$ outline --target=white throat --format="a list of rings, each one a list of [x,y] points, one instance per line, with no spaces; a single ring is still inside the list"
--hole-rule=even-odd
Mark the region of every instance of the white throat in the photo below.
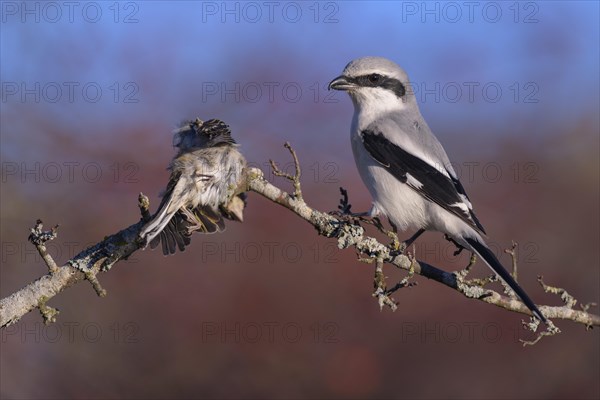
[[[359,130],[363,129],[372,122],[385,114],[394,112],[401,112],[407,109],[410,105],[404,100],[399,98],[391,91],[380,88],[363,87],[357,90],[348,92],[353,102],[355,111],[355,120],[360,122]]]

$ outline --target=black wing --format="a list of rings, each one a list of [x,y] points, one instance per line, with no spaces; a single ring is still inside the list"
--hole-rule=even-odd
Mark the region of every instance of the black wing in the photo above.
[[[451,174],[447,176],[420,158],[410,153],[388,140],[380,133],[368,130],[361,131],[364,146],[371,156],[395,177],[429,200],[437,204],[446,210],[460,218],[476,230],[485,234],[484,229],[467,203],[463,199],[468,199],[463,187],[458,179],[451,178]]]

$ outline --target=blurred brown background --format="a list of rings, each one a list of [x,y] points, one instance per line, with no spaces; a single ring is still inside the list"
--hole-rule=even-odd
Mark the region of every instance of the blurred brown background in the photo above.
[[[477,4],[471,20],[465,7],[457,20],[455,10],[439,2],[339,3],[280,3],[271,16],[263,4],[252,8],[236,2],[166,2],[93,3],[102,13],[95,23],[92,6],[74,9],[73,22],[63,4],[59,20],[53,9],[31,3],[3,2],[2,73],[1,298],[9,295],[45,272],[45,267],[26,235],[38,217],[49,227],[60,223],[59,238],[48,245],[51,254],[62,263],[87,246],[139,220],[136,195],[142,190],[158,206],[158,194],[168,179],[166,168],[172,155],[170,130],[183,118],[221,118],[230,124],[249,162],[266,170],[270,157],[292,170],[291,160],[282,145],[287,140],[296,148],[303,167],[303,192],[308,204],[320,210],[336,210],[340,185],[348,189],[355,212],[368,209],[371,200],[354,167],[348,136],[352,107],[344,93],[328,94],[324,87],[353,58],[369,54],[387,56],[404,66],[413,80],[422,112],[450,155],[498,254],[507,267],[511,259],[501,250],[519,241],[519,281],[539,304],[560,305],[559,297],[542,293],[535,276],[543,275],[547,284],[564,287],[582,303],[599,302],[599,167],[598,4],[553,2],[497,4],[503,15],[496,23],[487,3]],[[9,398],[599,398],[600,361],[599,333],[568,322],[555,321],[563,333],[523,349],[519,340],[533,337],[521,328],[521,316],[464,297],[436,283],[417,277],[418,286],[397,292],[398,311],[380,310],[371,295],[373,266],[357,262],[353,250],[337,251],[335,241],[318,237],[313,228],[280,207],[250,193],[244,224],[229,223],[225,234],[194,237],[191,248],[167,259],[158,251],[143,250],[99,277],[109,296],[100,300],[89,285],[82,283],[53,298],[48,305],[61,309],[57,323],[45,327],[38,312],[29,313],[17,324],[1,331],[0,395]],[[465,267],[468,258],[452,256],[454,248],[438,233],[428,233],[416,243],[417,257],[450,271]],[[404,274],[386,267],[391,282]],[[483,277],[489,270],[480,264],[473,273]],[[289,189],[288,182],[269,176],[276,185]]]

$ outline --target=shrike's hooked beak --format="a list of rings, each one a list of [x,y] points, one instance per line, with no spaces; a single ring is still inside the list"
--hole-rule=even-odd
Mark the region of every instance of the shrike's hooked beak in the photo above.
[[[346,91],[356,87],[356,85],[353,81],[353,79],[343,75],[340,75],[332,80],[329,84],[328,86],[328,90],[334,89],[335,90],[339,90]]]

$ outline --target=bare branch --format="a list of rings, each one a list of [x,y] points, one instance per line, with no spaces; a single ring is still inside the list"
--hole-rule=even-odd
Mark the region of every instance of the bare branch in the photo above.
[[[100,269],[101,262],[105,261],[101,259],[94,263],[93,267],[89,270],[84,271],[85,280],[89,281],[97,295],[100,297],[104,297],[107,295],[107,291],[102,287],[97,277],[97,275]]]
[[[388,291],[386,286],[385,277],[383,273],[383,260],[379,258],[376,261],[376,265],[374,279],[374,285],[375,291],[372,295],[377,298],[381,311],[385,305],[386,306],[390,307],[392,311],[396,311],[398,303],[392,298],[388,295],[392,292]]]
[[[138,208],[140,209],[141,217],[142,215],[142,219],[145,223],[151,219],[151,215],[149,211],[150,202],[147,196],[140,192],[139,196],[138,197]]]
[[[293,196],[299,200],[303,200],[302,196],[300,180],[301,174],[301,170],[299,161],[295,151],[287,141],[284,146],[291,154],[294,162],[295,170],[295,174],[291,175],[280,170],[272,159],[270,163],[273,172],[275,176],[283,177],[292,182],[295,190],[294,191]]]
[[[476,299],[515,312],[531,316],[530,310],[516,297],[505,296],[491,289],[485,289],[478,284],[497,280],[496,276],[488,278],[483,282],[464,281],[462,272],[450,273],[439,269],[424,262],[420,261],[414,263],[405,254],[398,254],[391,248],[382,244],[372,237],[366,236],[364,230],[360,225],[352,224],[311,208],[302,200],[288,194],[265,180],[262,171],[254,168],[249,170],[248,189],[257,193],[295,213],[316,228],[320,235],[337,238],[339,249],[354,247],[357,252],[369,258],[373,258],[436,281],[456,290],[467,297]],[[600,316],[589,313],[585,310],[574,310],[568,307],[546,306],[538,306],[547,318],[567,319],[588,326],[600,326]],[[344,197],[339,208],[343,211],[349,208],[347,193],[341,192]],[[466,272],[475,261],[472,258]]]
[[[530,341],[519,339],[523,346],[534,345],[540,341],[544,337],[553,336],[561,332],[559,328],[554,325],[552,321],[548,320],[548,325],[546,330],[539,332],[535,340]],[[523,324],[526,328],[534,332],[536,331],[540,321],[533,317],[530,323],[523,322]]]
[[[511,256],[512,264],[512,271],[511,275],[515,281],[518,281],[517,262],[517,248],[518,244],[513,239],[511,249],[505,249],[504,251]]]
[[[46,305],[47,298],[43,297],[42,297],[37,305],[43,318],[45,326],[55,322],[56,322],[56,316],[59,314],[59,310],[53,308]]]
[[[395,310],[398,304],[389,296],[401,288],[413,286],[408,280],[414,275],[420,275],[449,287],[469,298],[473,298],[508,310],[531,316],[529,309],[515,297],[506,296],[482,286],[496,278],[480,280],[465,280],[475,259],[471,258],[469,265],[463,271],[447,272],[400,252],[397,238],[383,229],[380,222],[362,218],[349,218],[343,215],[350,212],[347,193],[342,192],[344,198],[340,206],[341,213],[335,216],[313,209],[303,200],[300,183],[301,171],[297,156],[290,144],[285,144],[294,159],[296,170],[294,175],[285,174],[272,163],[275,174],[291,181],[295,191],[291,195],[268,182],[259,168],[248,168],[240,191],[252,191],[286,208],[316,228],[320,235],[337,240],[338,249],[353,247],[363,261],[376,262],[374,284],[376,297],[380,305],[386,305]],[[56,237],[56,228],[43,232],[40,220],[32,230],[30,239],[38,249],[48,267],[49,273],[9,296],[0,300],[0,326],[4,327],[16,322],[25,314],[36,308],[40,310],[46,323],[54,322],[59,311],[47,305],[48,301],[67,288],[87,279],[99,296],[107,295],[97,279],[98,273],[107,271],[119,261],[125,259],[140,248],[137,238],[141,227],[150,218],[148,198],[140,193],[138,204],[142,217],[140,221],[108,237],[83,251],[59,267],[45,251],[44,242]],[[587,327],[600,326],[600,316],[587,312],[592,303],[585,305],[579,311],[573,308],[576,302],[565,290],[545,285],[540,278],[540,282],[546,291],[560,295],[566,306],[539,306],[546,318],[560,318],[583,324]],[[398,268],[408,271],[408,276],[388,290],[385,282],[384,264],[390,264]],[[384,245],[374,238],[366,235],[360,222],[369,222],[393,239],[390,244]],[[547,328],[533,343],[546,336],[560,332],[551,322]],[[535,332],[539,321],[533,319],[528,325]],[[513,261],[513,273],[516,278],[516,261]]]
[[[31,232],[28,239],[36,248],[47,266],[50,274],[55,274],[58,270],[58,266],[50,255],[47,251],[45,244],[45,242],[55,239],[57,236],[58,225],[54,226],[50,231],[42,231],[43,226],[42,221],[38,219],[35,226],[29,231]]]
[[[564,289],[547,285],[543,281],[543,276],[538,276],[538,281],[546,293],[558,294],[561,298],[561,299],[565,304],[565,306],[571,309],[577,304],[577,300],[572,296]]]
[[[110,236],[98,243],[84,250],[60,267],[54,273],[45,275],[9,296],[0,300],[0,327],[4,327],[16,322],[24,315],[34,309],[38,308],[44,317],[45,322],[54,321],[57,313],[51,307],[46,306],[46,302],[67,288],[86,279],[85,275],[100,296],[103,292],[101,286],[95,284],[94,280],[97,270],[106,271],[119,260],[125,259],[138,249],[137,236],[144,222],[141,221]],[[95,271],[95,264],[98,263]]]

